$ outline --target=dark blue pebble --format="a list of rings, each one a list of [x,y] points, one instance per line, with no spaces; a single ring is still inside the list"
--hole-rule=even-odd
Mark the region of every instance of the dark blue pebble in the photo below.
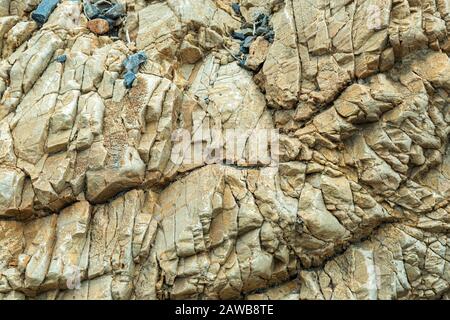
[[[236,13],[234,14],[241,15],[240,5],[237,3],[232,3],[231,6],[233,10]]]
[[[40,25],[43,25],[48,19],[50,15],[56,7],[60,0],[42,0],[36,9],[31,15],[31,18]]]
[[[98,7],[94,5],[89,2],[85,2],[84,5],[84,11],[88,19],[93,19],[97,18],[100,14],[101,12],[99,8],[98,10]]]
[[[64,53],[63,55],[59,55],[56,59],[56,61],[61,63],[65,63],[67,59],[67,57]]]

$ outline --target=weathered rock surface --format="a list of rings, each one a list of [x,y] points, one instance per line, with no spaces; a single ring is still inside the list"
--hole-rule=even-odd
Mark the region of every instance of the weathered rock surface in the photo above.
[[[88,22],[80,2],[63,0],[41,28],[29,18],[39,1],[0,1],[0,299],[441,299],[450,295],[450,97],[450,6],[447,0],[374,0],[370,1],[240,0],[242,18],[229,7],[232,2],[207,0],[121,1],[128,15],[116,36],[96,28],[94,19]],[[272,43],[259,36],[252,42],[246,69],[234,60],[241,44],[230,35],[241,26],[241,19],[252,22],[262,13],[268,16],[275,35]],[[131,89],[124,88],[124,59],[139,51],[145,52],[148,61],[141,67]],[[260,150],[254,133],[261,129],[280,133]],[[279,163],[265,160],[278,147]]]

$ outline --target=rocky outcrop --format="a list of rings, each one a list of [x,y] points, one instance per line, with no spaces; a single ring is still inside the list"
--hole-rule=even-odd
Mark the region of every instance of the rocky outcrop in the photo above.
[[[430,1],[382,0],[364,1],[242,0],[232,7],[232,1],[192,0],[145,1],[119,0],[111,2],[123,6],[125,15],[109,22],[105,16],[88,16],[82,1],[61,1],[43,26],[30,19],[40,1],[0,1],[0,299],[442,299],[450,295],[449,241],[450,211],[450,58],[450,7],[445,0]],[[122,62],[139,51],[147,61],[133,70],[133,82],[123,81],[128,71]],[[258,36],[257,26],[264,18],[267,24]]]

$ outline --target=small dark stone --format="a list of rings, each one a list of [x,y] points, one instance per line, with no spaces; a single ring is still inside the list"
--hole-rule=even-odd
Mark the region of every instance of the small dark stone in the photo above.
[[[31,15],[31,18],[39,25],[43,25],[48,19],[50,15],[54,10],[60,1],[61,0],[42,0],[36,9]]]
[[[248,36],[252,36],[253,34],[253,28],[244,28],[246,29],[242,29],[238,31],[243,34],[247,37]]]
[[[237,61],[239,66],[245,69],[253,72],[257,71],[254,65],[251,61],[252,66],[247,65],[248,60],[251,46],[255,39],[259,37],[264,37],[264,39],[273,44],[275,34],[270,24],[270,17],[264,13],[260,13],[252,24],[243,20],[242,18],[242,24],[241,29],[236,32],[232,32],[232,37],[241,41],[240,46],[240,53],[234,56]]]
[[[238,63],[239,66],[247,70],[252,71],[247,65],[247,57],[243,57],[245,58],[239,60]]]
[[[245,58],[239,60],[238,63],[239,66],[242,67],[246,67],[246,65],[247,57],[243,57]]]
[[[243,40],[241,41],[245,40],[246,36],[242,33],[238,32],[233,32],[232,35],[233,38],[240,40]]]
[[[123,6],[120,4],[116,4],[103,13],[104,16],[113,20],[115,20],[125,15],[125,12]]]
[[[236,15],[241,15],[240,5],[237,3],[232,3],[231,6]]]
[[[134,81],[141,65],[147,61],[147,55],[142,51],[139,52],[130,56],[126,58],[122,65],[126,68],[126,72],[124,76],[124,84],[127,89],[131,88]]]
[[[257,27],[260,26],[268,26],[269,22],[269,18],[268,16],[264,14],[261,14],[257,17],[256,22]]]
[[[109,33],[109,36],[112,37],[118,37],[119,35],[119,28],[112,28]]]
[[[65,63],[67,59],[67,57],[64,53],[63,55],[59,55],[56,59],[57,62],[61,63]]]
[[[92,5],[89,0],[87,0],[84,5],[84,11],[89,20],[101,19],[107,21],[109,26],[110,34],[111,37],[115,36],[115,30],[122,22],[121,18],[125,16],[126,13],[123,4],[112,4],[108,1],[100,1]]]
[[[241,44],[240,48],[240,52],[244,54],[248,54],[249,52],[249,48],[247,47],[245,47]]]
[[[92,4],[88,1],[87,0],[84,4],[84,12],[86,15],[88,19],[94,19],[98,17],[100,15],[100,11],[97,6],[96,6]]]
[[[251,36],[247,37],[246,38],[240,46],[240,51],[245,54],[247,54],[249,53],[249,49],[255,37]]]
[[[248,48],[252,45],[251,44],[255,38],[254,36],[247,36],[242,45],[246,48]]]
[[[110,9],[113,5],[109,0],[95,0],[95,4],[94,4],[101,12],[105,12]],[[93,0],[89,0],[91,1]]]
[[[132,86],[137,77],[136,76],[132,71],[127,71],[124,76],[124,84],[127,89],[133,88],[132,87]]]

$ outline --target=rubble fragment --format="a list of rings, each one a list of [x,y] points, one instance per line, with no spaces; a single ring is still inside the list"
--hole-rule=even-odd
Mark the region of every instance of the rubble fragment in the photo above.
[[[269,23],[271,19],[265,14],[261,13],[257,17],[254,22],[250,23],[244,21],[240,30],[236,30],[231,33],[232,37],[240,42],[240,52],[236,57],[240,66],[247,69],[255,71],[263,64],[267,55],[267,45],[260,46],[261,39],[265,39],[267,43],[271,44],[274,40],[274,32]],[[236,11],[240,7],[232,6],[236,13],[236,14],[241,15],[240,10]],[[251,57],[249,57],[250,52],[250,48],[253,45],[253,52],[251,53]],[[252,44],[254,43],[256,39],[260,39],[256,45]],[[258,54],[258,58],[254,57]],[[263,50],[260,52],[256,51]]]
[[[50,15],[54,10],[60,1],[61,0],[42,0],[39,4],[35,11],[33,11],[31,15],[32,19],[38,23],[39,25],[43,25],[48,19]]]
[[[240,5],[237,3],[232,3],[231,6],[233,10],[236,15],[241,16],[241,14]]]
[[[60,62],[61,63],[65,63],[67,60],[67,55],[64,54],[62,55],[57,56],[56,61]]]
[[[106,34],[111,31],[116,30],[123,23],[123,18],[126,14],[124,6],[120,3],[118,3],[114,0],[110,1],[106,0],[103,0],[92,2],[92,0],[84,0],[83,3],[84,8],[84,12],[89,21],[88,22],[88,28],[96,34],[101,35]]]
[[[147,61],[147,55],[142,51],[139,52],[128,57],[124,60],[123,65],[125,68],[124,84],[127,89],[131,88],[134,81],[139,70],[139,67]]]
[[[89,21],[88,21],[87,25],[90,30],[94,33],[100,35],[102,35],[108,33],[110,29],[110,25],[108,21],[103,19],[97,18],[94,19]]]

